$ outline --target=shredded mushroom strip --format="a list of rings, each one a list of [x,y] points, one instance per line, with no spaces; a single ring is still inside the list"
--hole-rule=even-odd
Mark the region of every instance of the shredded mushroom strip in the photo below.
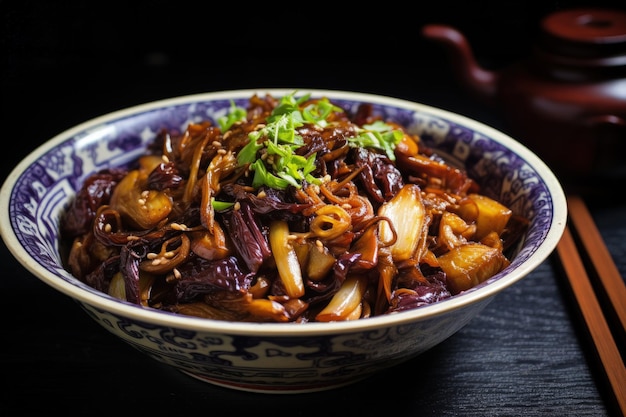
[[[353,115],[324,98],[296,97],[295,93],[280,97],[252,95],[246,108],[232,104],[227,115],[217,120],[190,124],[184,132],[162,131],[134,166],[100,171],[87,179],[61,221],[61,233],[70,250],[65,265],[72,274],[100,291],[145,307],[218,320],[304,323],[354,320],[411,309],[446,299],[485,281],[508,265],[507,249],[522,237],[528,221],[513,214],[509,208],[480,193],[479,186],[462,171],[447,165],[434,151],[397,123],[380,119],[365,103]]]

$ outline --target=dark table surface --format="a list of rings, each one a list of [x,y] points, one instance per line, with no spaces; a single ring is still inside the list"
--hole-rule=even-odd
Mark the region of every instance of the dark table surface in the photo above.
[[[111,335],[85,314],[75,302],[29,275],[2,244],[0,248],[2,332],[0,347],[0,415],[31,415],[53,411],[71,415],[188,415],[391,416],[608,416],[616,413],[600,366],[554,255],[521,281],[501,293],[467,326],[435,348],[406,363],[349,386],[325,392],[291,395],[266,395],[234,391],[200,382],[148,357]],[[531,9],[505,2],[485,2],[502,14],[507,3],[517,18],[495,20],[474,11],[472,22],[463,18],[464,9],[448,15],[442,8],[421,16],[411,25],[400,21],[401,36],[413,36],[416,44],[389,46],[361,58],[373,40],[363,35],[322,38],[343,45],[324,55],[291,49],[290,65],[303,65],[297,70],[285,68],[283,59],[269,59],[255,45],[254,34],[245,43],[236,45],[241,54],[220,55],[221,47],[215,45],[215,36],[189,23],[195,18],[181,12],[164,21],[160,14],[131,8],[132,17],[121,19],[115,11],[78,9],[78,19],[67,19],[67,8],[52,6],[53,2],[26,2],[4,11],[4,45],[9,51],[3,79],[3,126],[10,125],[3,142],[11,141],[18,149],[2,155],[1,179],[6,177],[15,164],[42,142],[73,125],[108,112],[152,100],[207,91],[262,87],[328,88],[382,94],[421,102],[469,116],[508,133],[497,110],[477,103],[455,83],[444,55],[439,49],[419,40],[419,23],[447,19],[470,33],[482,62],[493,65],[506,63],[525,52],[526,39],[512,38],[503,50],[501,37],[486,43],[489,31],[505,31],[504,38],[551,8],[568,2],[545,2],[544,9]],[[626,201],[613,190],[586,199],[621,273],[626,271]],[[192,43],[170,37],[193,26],[195,39]],[[357,45],[354,55],[342,52],[351,45]],[[500,63],[490,59],[499,50]],[[158,9],[166,2],[155,2]]]

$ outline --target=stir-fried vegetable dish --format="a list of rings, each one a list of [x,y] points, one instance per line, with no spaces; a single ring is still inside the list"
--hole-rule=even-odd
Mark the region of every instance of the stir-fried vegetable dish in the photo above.
[[[480,193],[479,185],[463,171],[450,165],[399,124],[376,117],[370,104],[362,104],[353,115],[324,98],[298,97],[294,93],[280,97],[253,95],[244,109],[233,102],[227,115],[216,120],[189,124],[184,132],[162,131],[132,167],[102,170],[86,179],[61,221],[61,234],[68,247],[67,268],[77,278],[100,291],[143,307],[218,320],[297,323],[354,320],[411,309],[443,300],[478,285],[510,264],[506,250],[521,238],[528,223],[499,202]]]

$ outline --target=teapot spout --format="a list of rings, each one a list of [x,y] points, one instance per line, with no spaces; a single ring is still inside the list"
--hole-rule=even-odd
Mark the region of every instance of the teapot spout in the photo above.
[[[453,72],[463,86],[479,99],[492,104],[496,96],[498,80],[498,73],[492,71],[486,70],[479,66],[474,57],[472,49],[464,35],[454,28],[446,25],[434,24],[430,24],[422,27],[422,33],[425,38],[441,43],[445,48],[452,65]]]

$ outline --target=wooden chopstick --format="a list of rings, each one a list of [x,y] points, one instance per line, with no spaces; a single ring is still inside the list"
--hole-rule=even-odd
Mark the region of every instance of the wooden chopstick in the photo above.
[[[622,416],[626,416],[626,369],[622,357],[586,270],[569,227],[574,227],[587,252],[614,309],[624,331],[624,304],[626,303],[624,283],[583,201],[578,197],[568,197],[568,209],[570,217],[570,225],[565,228],[563,235],[557,246],[557,252],[561,260],[562,265],[595,347],[614,395]]]
[[[575,196],[568,197],[568,206],[570,218],[573,225],[577,231],[581,242],[595,269],[612,307],[621,325],[621,330],[626,331],[626,286],[609,252],[606,247],[602,238],[582,198]]]

